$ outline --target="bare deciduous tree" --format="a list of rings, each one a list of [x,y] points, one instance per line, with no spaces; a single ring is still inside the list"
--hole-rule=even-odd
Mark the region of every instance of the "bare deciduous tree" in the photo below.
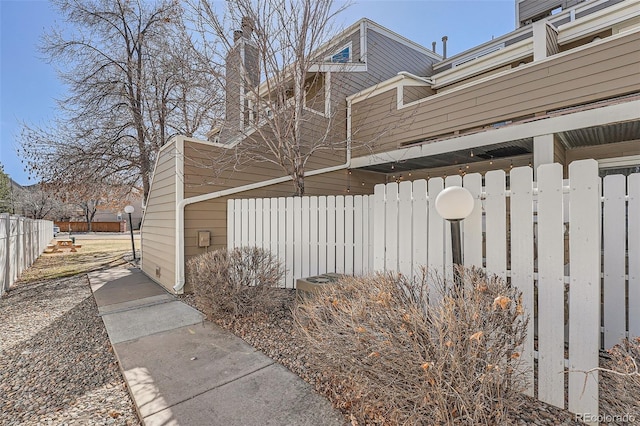
[[[11,206],[11,182],[8,176],[4,171],[4,168],[2,164],[0,164],[0,213],[6,213],[12,211]]]
[[[139,185],[146,199],[148,195],[154,158],[160,147],[174,134],[195,135],[209,131],[219,97],[216,93],[216,84],[209,74],[196,66],[195,56],[182,20],[183,11],[179,1],[166,0],[150,3],[139,1],[115,0],[52,0],[69,26],[64,30],[54,30],[44,36],[42,48],[49,60],[59,66],[61,78],[68,88],[70,96],[60,101],[60,113],[52,123],[44,126],[23,125],[21,154],[30,169],[39,179],[50,182],[80,182],[89,178],[118,184]]]
[[[226,49],[226,75],[227,101],[226,122],[218,129],[225,144],[235,146],[237,162],[270,162],[280,167],[292,178],[296,195],[304,195],[305,172],[310,158],[320,150],[345,150],[345,137],[334,138],[336,108],[328,103],[321,88],[328,83],[323,81],[325,75],[319,71],[318,65],[327,60],[319,49],[335,34],[334,19],[348,4],[336,7],[334,0],[240,0],[229,2],[228,19],[223,19],[210,0],[200,0],[197,6],[199,27],[203,34],[210,33]],[[244,43],[243,60],[233,56],[238,47],[239,38]],[[227,22],[242,27],[242,31],[233,31],[234,37],[231,41],[227,36],[232,32]],[[247,55],[255,55],[255,63],[246,62]],[[238,109],[234,114],[229,104],[237,102]]]
[[[106,184],[99,182],[84,182],[84,183],[66,187],[64,192],[58,191],[61,195],[61,199],[69,209],[81,214],[87,224],[87,230],[92,233],[92,226],[96,213],[100,210],[118,210],[132,198],[131,187],[124,185],[116,185]]]
[[[39,184],[26,187],[24,187],[15,193],[16,213],[20,212],[23,216],[35,219],[53,219],[64,206],[53,190],[47,184]]]

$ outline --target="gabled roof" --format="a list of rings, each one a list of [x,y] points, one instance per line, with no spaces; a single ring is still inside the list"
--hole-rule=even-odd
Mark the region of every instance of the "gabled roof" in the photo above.
[[[361,41],[365,44],[367,43],[366,30],[372,30],[395,41],[415,50],[436,60],[441,61],[443,57],[429,49],[367,18],[362,18],[345,29],[320,46],[312,56],[322,57],[326,52],[338,47],[343,43],[343,40],[351,36],[359,31],[363,31],[360,35]],[[361,47],[361,56],[364,56],[361,62],[366,62],[366,53],[368,46]],[[258,94],[266,90],[266,81],[260,83],[258,90]],[[344,67],[346,64],[340,64]],[[290,65],[285,66],[287,69]]]
[[[371,29],[383,35],[422,53],[437,60],[443,60],[442,56],[423,46],[367,18],[362,18],[353,24],[334,37],[318,49],[319,51],[328,50],[333,45],[338,44],[340,40],[346,38],[359,30],[363,25],[365,29]]]

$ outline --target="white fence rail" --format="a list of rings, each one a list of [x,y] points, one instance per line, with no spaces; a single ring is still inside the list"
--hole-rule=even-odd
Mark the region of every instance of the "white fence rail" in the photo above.
[[[53,237],[53,222],[45,220],[35,220],[7,214],[0,214],[0,296],[5,293],[18,278],[22,271],[30,266],[45,249]]]
[[[228,200],[228,247],[259,246],[271,249],[286,265],[287,275],[283,285],[293,288],[296,279],[328,272],[359,274],[375,271],[399,271],[408,276],[423,264],[440,271],[449,271],[451,264],[450,229],[435,210],[434,201],[439,192],[447,186],[461,185],[470,190],[476,202],[472,215],[462,222],[464,265],[476,265],[509,280],[523,292],[523,307],[532,314],[537,306],[523,351],[523,357],[528,366],[531,386],[527,393],[534,395],[534,357],[538,360],[538,398],[559,407],[565,407],[565,381],[568,377],[568,409],[575,413],[598,414],[598,374],[591,374],[586,381],[583,372],[598,366],[598,352],[601,346],[610,347],[626,336],[640,336],[640,175],[598,177],[598,165],[591,159],[570,164],[568,181],[563,180],[562,166],[558,164],[543,165],[538,170],[538,182],[534,182],[532,168],[526,167],[513,169],[507,178],[504,171],[490,171],[483,178],[479,174],[377,185],[373,195]],[[565,360],[565,342],[568,329],[569,358]],[[537,327],[538,347],[534,352],[534,326]]]

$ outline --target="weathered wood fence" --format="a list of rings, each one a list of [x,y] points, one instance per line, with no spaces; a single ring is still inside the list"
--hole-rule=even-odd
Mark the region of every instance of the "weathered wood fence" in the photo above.
[[[523,292],[523,303],[532,318],[523,354],[532,386],[527,393],[534,395],[534,361],[537,357],[537,394],[540,400],[565,408],[565,381],[568,377],[568,409],[575,413],[598,414],[598,374],[590,374],[586,382],[583,372],[598,366],[599,348],[612,346],[627,336],[640,336],[640,174],[599,178],[597,163],[591,159],[572,163],[569,168],[569,180],[563,180],[563,170],[560,164],[543,165],[537,170],[538,181],[534,182],[532,168],[514,168],[507,177],[504,171],[492,171],[483,176],[477,174],[377,185],[373,195],[228,200],[228,247],[261,246],[276,253],[288,270],[283,286],[294,287],[296,279],[328,272],[359,274],[377,271],[398,271],[409,276],[424,264],[435,270],[449,271],[451,266],[450,229],[435,210],[435,197],[447,186],[462,185],[474,195],[475,209],[462,223],[464,264],[481,267],[511,282]],[[565,360],[565,333],[568,329],[568,356]],[[537,351],[534,351],[534,327],[537,331]],[[533,317],[535,303],[538,315]]]
[[[91,232],[124,232],[128,230],[128,223],[125,221],[114,221],[110,222],[91,222]],[[56,221],[54,224],[60,227],[61,232],[88,232],[89,229],[87,221],[81,222]]]
[[[0,214],[0,296],[5,293],[18,278],[21,272],[32,264],[44,250],[53,238],[53,222],[45,220],[37,220],[6,214]]]

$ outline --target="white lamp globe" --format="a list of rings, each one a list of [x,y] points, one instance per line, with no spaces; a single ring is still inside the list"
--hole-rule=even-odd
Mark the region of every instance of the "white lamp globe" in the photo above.
[[[130,205],[126,205],[124,209],[125,213],[126,213],[130,214],[134,212],[134,207]]]
[[[446,220],[461,220],[470,215],[474,207],[474,199],[470,192],[465,188],[458,186],[452,186],[446,188],[437,195],[435,202],[435,206],[438,213]]]

